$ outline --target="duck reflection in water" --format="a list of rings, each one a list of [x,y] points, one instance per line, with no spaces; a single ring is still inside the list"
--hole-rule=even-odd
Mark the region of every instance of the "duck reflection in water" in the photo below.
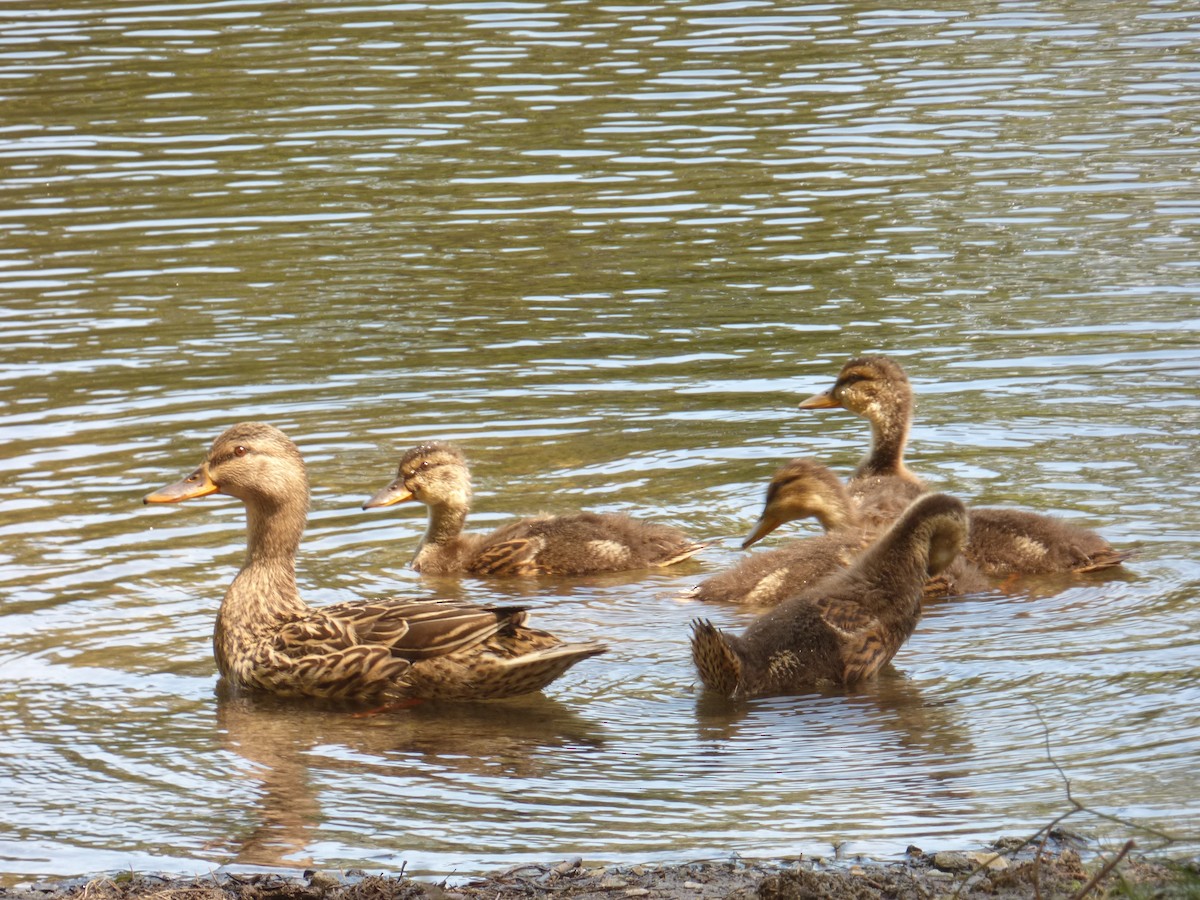
[[[338,791],[337,782],[366,775],[403,785],[410,780],[424,785],[444,779],[457,784],[462,774],[491,778],[539,779],[553,777],[556,764],[573,765],[573,755],[560,753],[563,748],[591,749],[604,746],[602,729],[563,704],[541,694],[485,703],[419,704],[399,712],[363,717],[343,709],[319,709],[308,703],[235,691],[223,680],[218,684],[216,725],[221,746],[247,763],[235,776],[257,789],[258,803],[246,812],[244,830],[231,834],[225,847],[237,863],[293,867],[310,863],[305,849],[312,843],[315,831],[327,820],[318,797],[322,790]],[[314,756],[317,746],[326,750]]]
[[[811,804],[802,797],[811,791],[811,802],[818,803],[839,790],[852,797],[857,790],[854,778],[874,779],[873,783],[887,785],[888,803],[906,806],[914,816],[937,817],[945,809],[957,809],[977,795],[973,782],[978,773],[977,752],[958,701],[929,695],[918,683],[889,665],[874,679],[852,688],[829,686],[790,696],[733,700],[702,690],[696,701],[697,739],[708,748],[703,757],[706,776],[719,781],[726,772],[739,773],[769,757],[773,765],[806,773],[791,786],[790,803],[804,808]]]

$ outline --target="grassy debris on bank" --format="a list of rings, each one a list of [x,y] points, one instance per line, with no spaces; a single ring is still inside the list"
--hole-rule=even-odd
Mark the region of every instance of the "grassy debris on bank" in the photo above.
[[[460,900],[507,898],[572,898],[578,900],[632,897],[663,898],[729,898],[733,900],[873,900],[880,897],[901,900],[979,900],[983,898],[1133,898],[1200,898],[1200,860],[1177,861],[1148,859],[1121,851],[1086,862],[1071,847],[1020,853],[1000,843],[991,851],[924,853],[912,847],[903,861],[828,862],[811,858],[781,863],[738,859],[659,865],[591,867],[576,859],[554,865],[526,865],[460,883],[416,881],[403,876],[371,875],[357,870],[238,875],[223,872],[197,879],[130,874],[60,882],[33,883],[0,890],[0,900]]]

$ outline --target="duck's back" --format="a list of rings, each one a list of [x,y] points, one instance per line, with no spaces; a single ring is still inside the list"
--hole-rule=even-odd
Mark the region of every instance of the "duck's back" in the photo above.
[[[1130,554],[1115,550],[1098,534],[1055,517],[1021,510],[990,508],[970,509],[970,535],[963,554],[986,574],[994,576],[1028,575],[1094,571],[1119,565]]]
[[[835,633],[822,619],[817,607],[810,604],[786,604],[758,618],[743,637],[723,632],[706,620],[699,620],[693,624],[692,649],[693,660],[706,687],[728,697],[745,697],[786,693],[827,682],[840,682],[842,669],[840,641]]]
[[[622,514],[586,512],[559,516],[541,516],[521,520],[497,530],[484,539],[467,567],[471,574],[590,574],[666,566],[690,557],[706,545],[692,541],[673,527],[643,521]]]
[[[877,533],[882,532],[904,512],[912,502],[924,493],[926,487],[920,482],[895,474],[870,474],[853,476],[847,486],[850,495],[856,505],[859,519],[864,527]]]
[[[777,549],[750,554],[736,565],[705,580],[689,592],[688,598],[708,602],[724,602],[758,606],[772,606],[811,587],[830,573],[850,565],[866,544],[866,534],[859,529],[842,529],[837,531],[791,541]]]

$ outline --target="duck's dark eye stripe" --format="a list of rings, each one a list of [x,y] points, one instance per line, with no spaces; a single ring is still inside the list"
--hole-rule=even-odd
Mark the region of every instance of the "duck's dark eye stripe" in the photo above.
[[[224,452],[217,456],[213,457],[212,462],[215,466],[235,458],[245,456],[249,452],[249,448],[243,445],[238,445],[230,451]]]

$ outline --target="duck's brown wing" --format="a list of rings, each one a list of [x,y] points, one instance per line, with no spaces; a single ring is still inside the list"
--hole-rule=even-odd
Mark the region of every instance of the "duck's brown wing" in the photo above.
[[[708,545],[690,541],[676,529],[639,520],[620,514],[582,512],[565,515],[545,515],[524,519],[499,529],[484,539],[482,546],[466,565],[469,573],[481,575],[578,575],[667,566],[688,558]]]
[[[525,536],[500,540],[483,547],[477,555],[470,560],[467,568],[471,574],[482,575],[505,575],[528,576],[546,574],[544,567],[539,564],[537,556],[543,542],[531,537]]]
[[[498,632],[523,624],[526,618],[524,607],[485,607],[463,602],[389,599],[373,602],[353,602],[324,607],[280,630],[279,640],[312,646],[318,653],[322,637],[328,650],[335,650],[350,644],[384,647],[394,656],[410,660],[426,659],[456,652],[485,640]]]
[[[834,599],[823,599],[816,604],[823,622],[837,635],[840,647],[839,656],[842,666],[842,682],[849,685],[873,676],[895,653],[894,641],[889,641],[881,622],[857,602]]]

